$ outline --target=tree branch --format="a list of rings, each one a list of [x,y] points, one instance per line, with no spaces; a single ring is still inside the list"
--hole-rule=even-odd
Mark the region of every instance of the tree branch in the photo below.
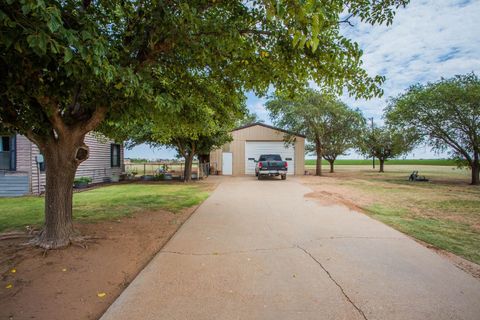
[[[45,112],[48,119],[52,126],[56,131],[60,135],[65,133],[67,128],[61,116],[60,111],[56,102],[52,101],[49,97],[42,96],[36,98],[36,100]]]
[[[96,129],[105,118],[109,109],[106,107],[97,107],[94,112],[93,112],[91,117],[80,125],[80,133],[85,134]]]

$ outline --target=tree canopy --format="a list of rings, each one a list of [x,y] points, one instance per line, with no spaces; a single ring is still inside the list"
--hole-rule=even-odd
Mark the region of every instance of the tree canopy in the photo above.
[[[359,137],[365,129],[365,119],[359,109],[352,110],[345,104],[339,101],[338,102],[329,105],[331,109],[327,111],[329,120],[325,122],[325,128],[324,132],[325,136],[323,140],[323,150],[322,154],[324,159],[328,161],[330,165],[330,172],[334,173],[334,163],[338,156],[345,155],[348,150],[355,147]],[[309,148],[307,145],[307,150],[314,152],[314,146],[311,144]]]
[[[415,146],[418,140],[418,136],[416,132],[412,131],[396,130],[395,128],[388,126],[382,126],[371,129],[367,129],[361,134],[357,140],[357,149],[363,154],[370,157],[374,157],[379,158],[380,166],[379,172],[384,172],[384,163],[389,159],[398,157],[411,151]]]
[[[127,126],[141,118],[169,111],[175,104],[179,88],[192,89],[200,79],[206,77],[231,86],[230,93],[250,90],[263,95],[272,84],[276,89],[291,91],[310,80],[340,91],[344,88],[357,97],[370,97],[381,94],[382,76],[370,77],[362,67],[361,51],[358,45],[340,33],[340,26],[353,16],[368,23],[391,23],[396,9],[407,4],[408,0],[366,0],[309,1],[281,0],[228,1],[198,0],[187,1],[135,0],[131,1],[5,0],[0,7],[0,121],[2,128],[23,134],[37,145],[45,157],[46,168],[45,227],[36,242],[44,248],[55,248],[68,245],[73,234],[72,215],[72,183],[78,165],[87,159],[89,151],[84,142],[85,133],[97,129],[111,136],[120,121]]]
[[[407,132],[416,132],[419,136],[419,142],[425,142],[436,150],[450,152],[453,158],[457,159],[460,164],[467,164],[472,170],[471,184],[480,185],[479,176],[480,167],[479,163],[480,145],[480,80],[476,74],[472,73],[464,75],[459,75],[449,79],[442,79],[437,82],[425,84],[418,84],[411,87],[404,93],[392,99],[386,110],[386,118],[389,123]]]
[[[243,117],[236,122],[236,127],[246,126],[247,125],[259,122],[265,122],[259,118],[257,114],[248,110],[246,110]]]
[[[365,121],[360,111],[351,109],[345,104],[340,101],[333,95],[329,93],[322,93],[308,88],[307,90],[292,97],[285,95],[277,95],[265,104],[270,113],[272,119],[276,125],[292,132],[305,135],[308,142],[306,150],[317,155],[317,160],[316,175],[321,175],[321,160],[324,156],[331,164],[331,170],[333,173],[333,164],[338,156],[345,153],[347,149],[353,147],[354,138],[362,129]],[[295,137],[288,135],[286,137],[287,141]]]

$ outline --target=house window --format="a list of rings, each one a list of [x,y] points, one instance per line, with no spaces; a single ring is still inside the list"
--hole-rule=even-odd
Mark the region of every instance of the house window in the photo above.
[[[111,167],[120,167],[120,152],[121,148],[120,144],[111,144]]]
[[[16,169],[16,141],[15,136],[0,136],[0,170],[4,170],[15,171]]]

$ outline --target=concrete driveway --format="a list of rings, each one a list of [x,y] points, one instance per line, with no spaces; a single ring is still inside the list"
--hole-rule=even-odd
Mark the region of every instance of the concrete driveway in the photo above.
[[[341,206],[324,206],[303,196],[312,191],[294,179],[258,181],[253,178],[224,178],[218,188],[129,286],[106,312],[101,320],[138,319],[345,319],[422,319],[480,319],[480,281],[454,266],[451,262],[396,231],[362,214]]]

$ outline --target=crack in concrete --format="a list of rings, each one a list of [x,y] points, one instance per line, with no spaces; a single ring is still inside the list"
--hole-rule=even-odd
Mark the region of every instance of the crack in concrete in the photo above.
[[[296,245],[297,248],[301,250],[306,254],[320,266],[332,281],[340,290],[349,303],[356,309],[363,318],[363,319],[368,320],[368,319],[365,314],[352,300],[346,293],[342,286],[336,281],[328,270],[324,267],[322,263],[318,260],[309,252],[304,248],[298,245]]]
[[[330,236],[326,237],[321,237],[313,239],[303,242],[304,243],[308,243],[316,241],[326,240],[343,239],[357,239],[376,240],[406,240],[406,238],[398,237],[379,237],[359,236]]]
[[[296,246],[290,246],[288,247],[266,248],[261,248],[249,250],[230,251],[226,252],[222,252],[202,253],[191,253],[176,251],[167,251],[169,250],[160,251],[160,254],[165,253],[181,255],[192,256],[220,256],[222,255],[241,254],[258,252],[267,251],[276,251],[290,249],[294,249],[298,247]]]

